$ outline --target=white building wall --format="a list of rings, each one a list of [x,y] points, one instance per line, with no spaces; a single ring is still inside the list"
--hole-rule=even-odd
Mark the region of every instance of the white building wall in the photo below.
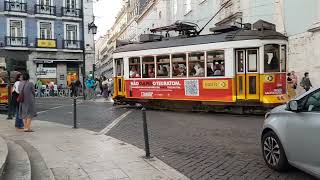
[[[89,33],[88,24],[94,21],[93,10],[93,0],[83,0],[84,14],[84,27],[85,43],[86,59],[85,66],[86,64],[85,70],[86,68],[86,75],[89,75],[90,71],[94,70],[93,69],[93,65],[95,61],[95,59],[94,61],[95,55],[94,36],[91,31]]]

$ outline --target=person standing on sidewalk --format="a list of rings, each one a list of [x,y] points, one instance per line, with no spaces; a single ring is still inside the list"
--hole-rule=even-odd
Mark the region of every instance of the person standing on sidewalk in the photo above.
[[[22,74],[18,74],[15,79],[15,82],[13,86],[12,92],[12,96],[13,110],[14,114],[16,114],[15,125],[16,128],[19,129],[23,129],[24,126],[23,121],[19,116],[19,105],[20,105],[18,101],[17,100],[17,99],[19,95],[19,85],[22,80]]]
[[[43,85],[41,80],[39,78],[36,83],[37,93],[38,91],[37,95],[38,97],[42,97],[42,85]]]
[[[32,82],[29,82],[30,77],[28,73],[24,73],[22,78],[23,80],[19,85],[19,92],[23,94],[23,102],[20,103],[19,114],[21,119],[22,118],[24,121],[24,131],[27,132],[33,132],[33,131],[30,126],[31,126],[31,122],[32,118],[36,115],[35,104],[35,91],[34,86]]]
[[[294,82],[292,78],[292,74],[290,73],[288,73],[287,76],[287,86],[288,96],[290,100],[294,98],[296,95],[296,93],[294,87],[295,86]]]
[[[312,85],[309,77],[309,73],[307,72],[305,72],[304,76],[301,81],[300,83],[300,87],[301,86],[304,88],[306,92],[310,90],[311,87],[314,87]]]
[[[108,98],[109,94],[108,95],[109,91],[108,86],[108,81],[106,77],[103,77],[102,87],[103,89],[103,96],[104,98]]]

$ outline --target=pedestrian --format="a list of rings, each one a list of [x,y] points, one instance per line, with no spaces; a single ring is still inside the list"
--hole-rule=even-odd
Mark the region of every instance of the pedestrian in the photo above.
[[[17,99],[19,95],[19,85],[22,80],[22,74],[17,74],[16,79],[15,77],[15,82],[13,86],[12,93],[13,112],[16,116],[15,123],[15,127],[18,129],[23,129],[24,126],[23,121],[19,116],[19,101],[18,103]]]
[[[291,78],[294,86],[292,87],[295,89],[297,89],[298,82],[298,78],[294,70],[293,72],[292,70],[291,74]]]
[[[85,82],[85,83],[87,90],[88,99],[92,99],[93,98],[94,90],[94,84],[95,84],[94,80],[89,77],[88,77],[86,81]]]
[[[111,79],[109,89],[110,95],[112,98],[114,91],[114,84],[113,79]]]
[[[74,83],[74,92],[76,97],[79,96],[80,92],[81,87],[82,89],[82,85],[80,81],[80,80],[76,80]]]
[[[37,95],[38,97],[42,97],[42,90],[41,92],[42,88],[42,84],[43,85],[41,80],[39,78],[36,83]]]
[[[102,97],[103,89],[102,85],[103,79],[103,77],[105,76],[101,76],[99,80],[100,94]]]
[[[24,100],[20,100],[19,117],[23,119],[24,123],[24,131],[27,132],[33,132],[33,130],[31,128],[31,122],[32,118],[36,115],[35,106],[35,91],[34,86],[32,82],[29,82],[30,77],[28,73],[24,73],[22,77],[22,80],[19,85],[19,92],[21,93],[18,95],[23,97],[22,99]]]
[[[304,91],[309,91],[311,87],[314,87],[312,85],[309,77],[309,73],[307,72],[305,72],[304,76],[301,81],[300,84],[300,86],[304,88],[306,90]]]
[[[292,74],[290,73],[288,73],[287,76],[287,86],[288,96],[290,100],[294,98],[295,98],[296,94],[294,87],[295,86],[294,82],[292,78]]]
[[[108,98],[109,94],[108,95],[109,91],[108,86],[108,81],[106,77],[103,77],[102,88],[103,86],[103,96],[104,98]]]
[[[100,88],[99,83],[100,85],[99,80],[98,78],[95,78],[94,89],[94,97],[97,97],[100,93]]]

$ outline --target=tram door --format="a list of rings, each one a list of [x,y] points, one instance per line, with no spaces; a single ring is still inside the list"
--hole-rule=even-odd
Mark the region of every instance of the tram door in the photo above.
[[[236,50],[236,67],[237,95],[237,99],[240,100],[259,100],[259,53],[258,49],[244,49],[242,50]]]
[[[114,91],[115,96],[125,96],[125,87],[123,75],[124,75],[124,68],[123,59],[115,59],[115,70],[116,75],[114,81]]]

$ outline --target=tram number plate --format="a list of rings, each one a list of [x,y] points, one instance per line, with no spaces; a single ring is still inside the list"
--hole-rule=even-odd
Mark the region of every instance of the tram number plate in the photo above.
[[[229,87],[228,80],[203,80],[203,89],[229,89]]]

